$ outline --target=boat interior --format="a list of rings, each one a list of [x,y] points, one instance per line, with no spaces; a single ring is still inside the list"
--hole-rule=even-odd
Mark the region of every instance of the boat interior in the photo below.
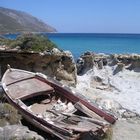
[[[57,91],[52,87],[43,81],[35,77],[28,77],[25,79],[26,78],[10,83],[10,81],[7,85],[8,91],[9,96],[16,101],[18,101],[18,104],[29,111],[33,114],[54,125],[57,127],[68,130],[73,130],[76,132],[88,132],[90,131],[95,132],[101,130],[105,126],[102,118],[84,106],[79,102],[75,103],[71,100],[65,97],[64,97],[62,93]]]
[[[101,130],[103,130],[102,129],[104,125],[101,120],[101,119],[102,118],[97,115],[92,113],[92,116],[89,116],[89,112],[87,111],[88,109],[86,108],[86,111],[83,107],[80,102],[74,104],[74,103],[64,97],[64,96],[57,92],[53,91],[54,92],[47,92],[45,95],[44,93],[37,96],[26,98],[22,98],[21,100],[28,108],[31,111],[39,117],[40,117],[58,127],[69,130],[73,130],[77,132],[88,132],[90,131],[95,132]],[[78,108],[79,105],[81,109]],[[94,119],[93,117],[94,115]]]

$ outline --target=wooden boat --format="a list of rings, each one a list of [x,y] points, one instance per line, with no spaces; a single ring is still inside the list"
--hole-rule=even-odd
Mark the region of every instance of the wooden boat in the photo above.
[[[51,79],[44,75],[39,73],[35,73],[22,70],[9,68],[3,76],[2,81],[2,86],[5,92],[7,98],[11,105],[12,105],[21,113],[23,117],[36,126],[41,129],[58,137],[63,140],[73,140],[80,139],[83,135],[88,134],[92,135],[93,137],[99,135],[103,135],[108,128],[110,124],[108,123],[114,123],[116,120],[116,118],[95,106],[85,99],[81,98],[81,97],[76,95],[76,93],[69,88],[52,79]]]

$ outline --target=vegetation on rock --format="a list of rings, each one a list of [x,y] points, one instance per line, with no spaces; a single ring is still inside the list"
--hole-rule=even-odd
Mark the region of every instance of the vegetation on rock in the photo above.
[[[0,46],[9,44],[12,40],[8,39],[4,38],[6,37],[0,36]]]
[[[24,34],[17,37],[17,39],[13,40],[8,39],[0,38],[0,45],[5,45],[9,47],[9,49],[13,49],[17,47],[20,47],[17,49],[20,49],[24,51],[29,51],[42,52],[46,50],[53,50],[51,49],[58,47],[53,43],[46,37],[42,35],[33,34],[29,33],[30,34]]]

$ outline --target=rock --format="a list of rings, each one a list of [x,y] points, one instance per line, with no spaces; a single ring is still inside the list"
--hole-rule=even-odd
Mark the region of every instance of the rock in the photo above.
[[[126,120],[122,119],[124,120],[118,120],[116,123],[113,127],[113,136],[111,140],[139,140],[140,138],[140,129],[139,131],[140,125],[140,120],[130,119],[131,120]]]
[[[1,84],[0,85],[0,99],[4,97],[4,91]]]
[[[73,60],[73,56],[71,52],[69,51],[64,51],[65,55],[72,58]]]
[[[91,87],[96,88],[97,88],[97,87],[102,85],[102,81],[103,81],[101,77],[97,76],[93,76],[91,79],[90,84]]]
[[[21,120],[21,117],[17,111],[14,107],[7,103],[0,103],[0,126],[3,126],[11,124],[19,124]],[[2,99],[4,100],[3,97]]]
[[[83,75],[84,74],[89,70],[93,68],[94,64],[94,57],[93,53],[89,52],[85,52],[87,53],[83,53],[85,54],[83,55],[78,59],[77,64],[77,71],[79,75]]]
[[[45,51],[42,53],[33,53],[29,52],[25,53],[17,51],[12,52],[8,52],[3,55],[3,53],[4,52],[0,52],[0,61],[2,75],[5,72],[7,64],[9,64],[12,66],[10,67],[22,69],[35,72],[40,72],[50,77],[56,77],[56,79],[58,79],[62,81],[64,81],[69,84],[76,85],[77,79],[77,72],[76,65],[73,58],[72,54],[69,52],[68,51],[66,52],[61,51],[56,48],[55,48],[51,51]],[[2,53],[2,56],[1,54]]]
[[[109,99],[107,99],[97,98],[96,101],[96,103],[104,108],[109,111],[113,112],[114,114],[118,114],[118,110],[122,109],[122,106],[117,102],[113,100]]]
[[[126,110],[126,111],[123,112],[122,117],[125,118],[132,118],[137,117],[137,114],[131,111]]]
[[[53,48],[51,52],[52,52],[53,55],[61,55],[61,51],[59,49],[55,48]]]
[[[140,55],[136,54],[126,54],[128,55],[125,54],[123,55],[118,55],[118,58],[121,63],[125,64],[126,68],[130,70],[133,70],[137,72],[140,72]]]
[[[84,56],[89,55],[93,55],[93,53],[89,51],[88,51],[84,53]]]
[[[84,66],[84,60],[82,58],[78,58],[77,63],[77,74],[78,74],[82,73]]]
[[[101,77],[97,76],[94,76],[94,80],[97,82],[102,82],[103,81]]]
[[[103,66],[105,66],[109,63],[108,62],[107,58],[103,58],[102,63],[103,61]]]
[[[98,68],[101,69],[103,68],[103,62],[104,61],[100,60],[98,62]]]
[[[0,51],[4,51],[8,49],[9,49],[9,47],[5,45],[0,45]]]
[[[119,61],[117,57],[117,55],[110,55],[110,59],[109,66],[113,66],[117,64],[118,62],[119,64]]]
[[[113,75],[114,75],[123,70],[125,66],[126,65],[122,63],[118,63],[114,71],[113,70]]]
[[[0,127],[0,140],[26,140],[30,139],[35,140],[46,140],[41,136],[39,135],[35,132],[31,131],[26,127],[21,125],[8,125],[10,126]]]

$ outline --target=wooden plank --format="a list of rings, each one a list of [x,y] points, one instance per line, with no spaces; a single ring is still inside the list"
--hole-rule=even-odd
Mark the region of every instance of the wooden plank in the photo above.
[[[79,132],[88,132],[93,131],[94,132],[102,128],[100,127],[99,127],[96,125],[90,122],[83,120],[85,121],[81,120],[80,122],[77,122],[77,124],[71,123],[71,121],[65,119],[65,123],[63,120],[59,121],[54,121],[54,125],[55,125],[61,128],[69,130],[73,130]]]
[[[84,105],[80,102],[77,102],[74,106],[74,107],[84,113],[88,116],[95,119],[95,123],[97,120],[97,123],[101,124],[105,124],[106,123],[107,125],[107,122],[101,117],[89,109]]]
[[[74,104],[74,107],[84,113],[88,116],[93,118],[102,119],[103,120],[101,117],[89,109],[84,105],[80,102],[76,102],[78,103]]]
[[[9,96],[10,96],[14,99],[21,98],[25,98],[27,95],[27,97],[31,96],[30,97],[34,95],[36,93],[40,93],[44,92],[49,93],[54,91],[53,87],[52,87],[45,83],[35,78],[31,79],[30,79],[22,81],[12,84],[6,87],[9,89],[9,94],[10,92]]]
[[[11,84],[17,81],[24,80],[22,79],[27,79],[33,77],[35,77],[35,74],[30,72],[22,71],[24,70],[11,69],[11,71],[9,71],[9,68],[5,73],[4,77],[3,82],[7,85]]]
[[[14,81],[8,84],[7,85],[7,86],[20,82],[31,79],[35,78],[35,76],[30,76],[32,77],[29,77],[17,80],[18,81]]]
[[[74,117],[78,119],[79,117],[79,119],[88,121],[94,123],[92,124],[99,126],[97,127],[104,126],[110,125],[108,123],[104,121],[100,121],[96,119],[92,118],[85,117],[77,115],[65,113],[61,113],[64,115]]]
[[[80,132],[87,132],[92,131],[94,132],[100,129],[101,129],[103,128],[99,125],[93,122],[95,121],[92,118],[84,117],[72,114],[66,113],[60,113],[54,112],[53,110],[49,111],[58,115],[61,115],[61,119],[53,121],[54,124],[52,124],[61,128],[67,129],[68,130],[72,130]]]

